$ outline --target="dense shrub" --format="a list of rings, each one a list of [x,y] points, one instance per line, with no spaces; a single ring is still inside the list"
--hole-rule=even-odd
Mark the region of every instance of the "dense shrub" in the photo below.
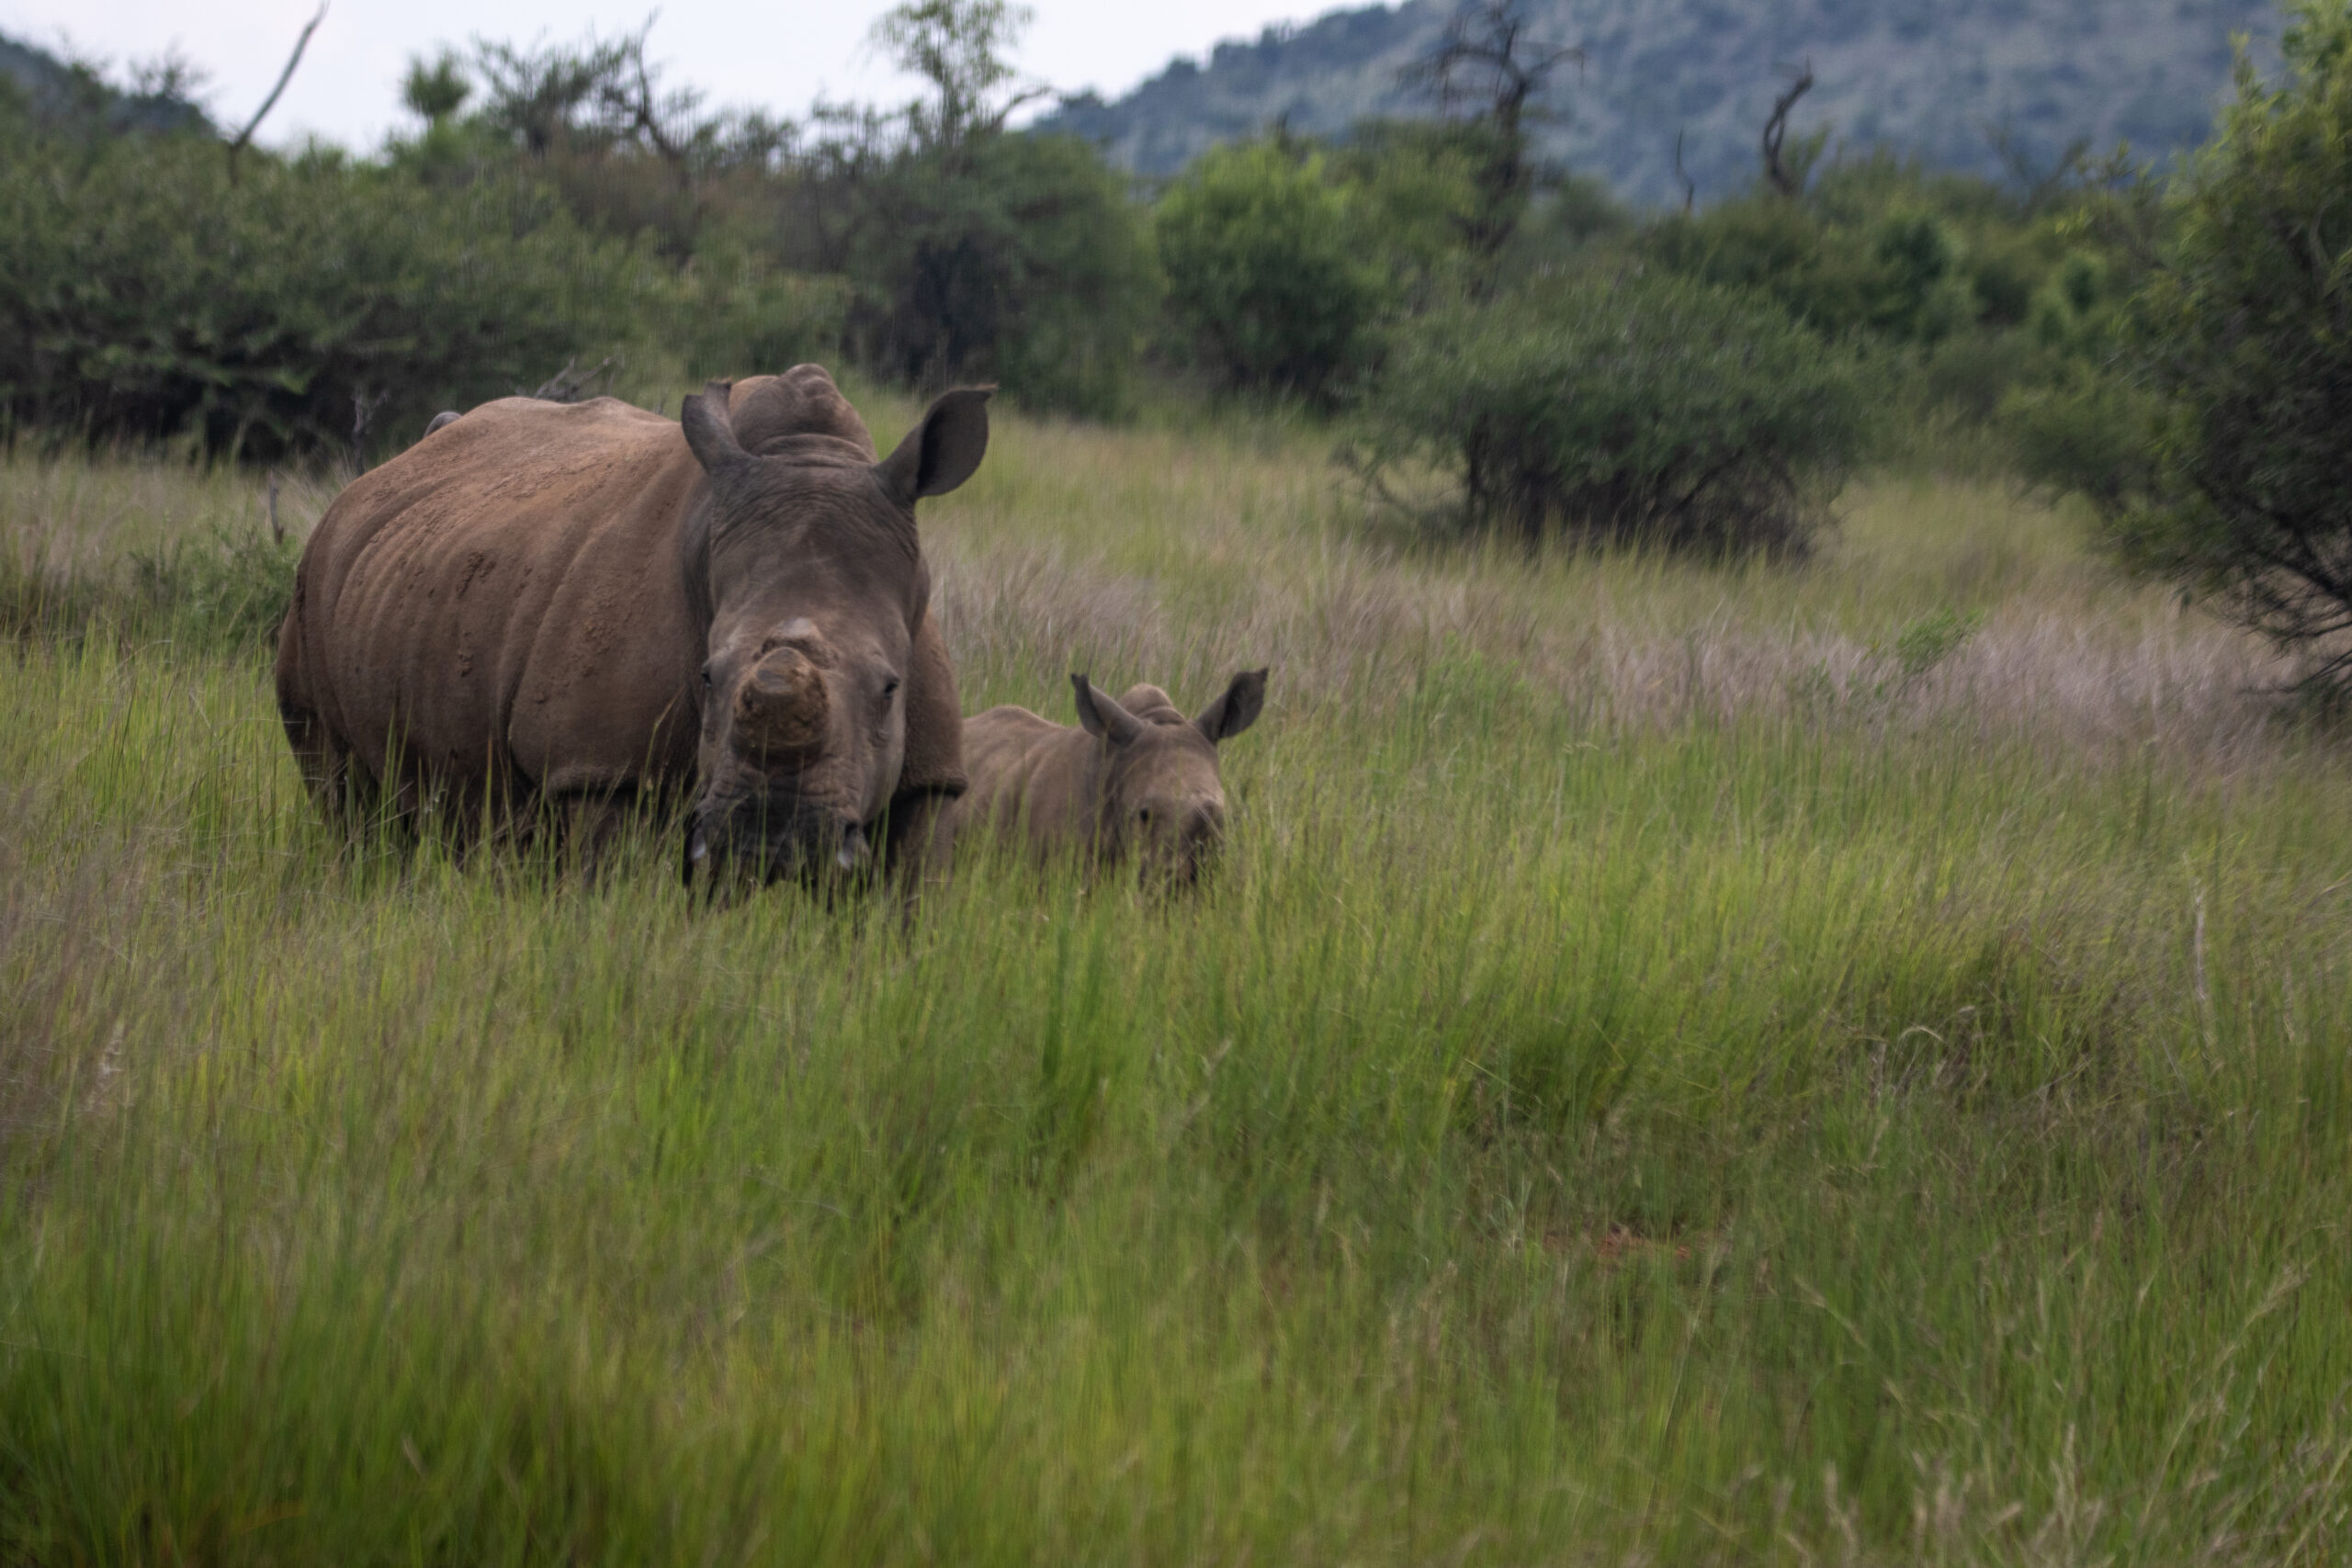
[[[355,167],[331,154],[286,161],[249,154],[234,182],[217,143],[187,136],[66,144],[18,140],[0,148],[0,404],[8,422],[141,440],[184,436],[209,453],[260,456],[349,439],[359,403],[371,407],[373,430],[411,429],[435,412],[534,385],[572,354],[618,342],[639,305],[660,299],[645,264],[626,246],[589,241],[535,186],[506,176],[437,191],[391,171]]]
[[[841,258],[855,298],[851,336],[862,361],[888,378],[930,388],[957,382],[998,381],[1024,403],[1089,414],[1114,414],[1125,404],[1139,343],[1147,331],[1159,289],[1142,216],[1119,176],[1092,147],[1069,136],[1006,135],[981,136],[956,148],[902,148],[876,175],[838,193],[857,209],[856,237]]]
[[[664,267],[649,268],[634,280],[636,309],[629,322],[628,353],[677,362],[688,382],[775,372],[806,361],[829,359],[839,350],[847,324],[853,293],[846,280],[784,271],[770,254],[737,244],[712,243],[674,273]]]
[[[1510,527],[1532,543],[1555,531],[1580,542],[1647,544],[1707,552],[1804,550],[1864,442],[1866,400],[1852,365],[1766,301],[1678,277],[1635,275],[1548,279],[1486,306],[1460,305],[1429,313],[1403,333],[1374,400],[1374,460],[1384,473],[1400,462],[1430,461],[1456,486],[1460,515],[1472,524]]]
[[[2352,210],[2343,195],[2352,185],[2352,2],[2305,0],[2284,40],[2285,79],[2269,86],[2242,56],[2234,101],[2224,112],[2216,140],[2196,158],[2174,197],[2177,233],[2167,265],[2141,290],[2127,358],[2133,392],[2154,402],[2152,444],[2123,446],[2115,468],[2083,485],[2101,504],[2113,543],[2127,558],[2177,579],[2246,625],[2312,658],[2312,680],[2333,683],[2352,675],[2352,470],[2345,460],[2346,432],[2352,429]],[[2129,462],[2137,449],[2148,455],[2137,481]]]
[[[1374,325],[1385,303],[1390,269],[1361,242],[1346,191],[1326,177],[1321,156],[1271,141],[1221,148],[1204,155],[1161,197],[1154,221],[1172,314],[1212,372],[1230,386],[1326,398],[1372,357]]]
[[[1667,270],[1715,285],[1750,289],[1771,298],[1796,320],[1832,338],[1864,330],[1897,343],[1931,344],[1975,321],[1983,310],[1962,260],[1965,248],[1953,226],[1930,209],[1896,205],[1860,222],[1839,221],[1797,202],[1767,196],[1726,204],[1702,214],[1668,219],[1648,236],[1645,248],[1651,259]]]

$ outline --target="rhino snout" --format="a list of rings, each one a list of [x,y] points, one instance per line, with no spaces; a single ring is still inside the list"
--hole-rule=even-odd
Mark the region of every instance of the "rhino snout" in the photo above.
[[[817,809],[808,803],[790,803],[772,798],[702,802],[685,823],[682,874],[688,886],[706,870],[717,874],[722,865],[749,873],[763,884],[810,876],[820,879],[831,874],[858,875],[872,864],[874,850],[864,824],[849,812]]]

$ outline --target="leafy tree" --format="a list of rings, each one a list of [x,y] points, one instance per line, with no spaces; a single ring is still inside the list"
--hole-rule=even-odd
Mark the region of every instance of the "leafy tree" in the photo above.
[[[1029,19],[1026,8],[993,0],[907,0],[876,23],[873,39],[900,67],[927,80],[927,96],[897,109],[820,105],[774,208],[775,249],[791,265],[842,276],[853,292],[847,339],[853,356],[883,378],[924,387],[995,379],[1030,403],[1091,414],[1112,414],[1125,405],[1129,376],[1158,288],[1146,232],[1126,185],[1094,148],[1074,138],[1012,132],[1007,117],[1032,95],[1007,57]]]
[[[1002,130],[1014,109],[1045,95],[1042,87],[1023,83],[1008,58],[1035,16],[1030,7],[1000,0],[905,0],[874,24],[873,41],[902,69],[925,79],[931,95],[902,111],[910,132],[920,151],[952,157],[968,145],[987,141]]]
[[[1204,358],[1226,384],[1328,399],[1372,357],[1374,323],[1386,301],[1387,281],[1380,260],[1362,241],[1346,191],[1327,178],[1322,156],[1268,141],[1220,148],[1204,154],[1161,197],[1154,225],[1172,311]]]
[[[1932,344],[1977,320],[1983,309],[1965,263],[1967,251],[1955,225],[1909,190],[1883,191],[1871,204],[1788,197],[1765,192],[1694,215],[1670,218],[1645,237],[1645,251],[1668,269],[1711,283],[1762,292],[1775,299],[1794,318],[1833,338],[1862,330],[1899,343]]]
[[[888,378],[923,387],[997,379],[1023,401],[1090,414],[1114,414],[1126,402],[1128,378],[1156,288],[1145,231],[1124,182],[1087,143],[1067,136],[989,135],[969,140],[953,152],[911,151],[893,160],[874,177],[862,196],[866,218],[845,258],[847,276],[859,295],[852,330],[863,361]]]
[[[1901,341],[1933,344],[1975,318],[1979,306],[1961,265],[1961,246],[1951,229],[1932,212],[1912,209],[1891,211],[1875,225],[1871,237],[1870,257],[1874,272],[1866,306],[1871,326]]]
[[[1584,61],[1582,50],[1540,41],[1531,35],[1523,0],[1477,0],[1456,10],[1432,52],[1403,72],[1405,84],[1422,89],[1435,99],[1442,114],[1458,124],[1465,145],[1474,149],[1475,205],[1458,222],[1469,253],[1488,265],[1476,281],[1482,289],[1495,281],[1491,264],[1510,243],[1545,172],[1529,150],[1528,126],[1545,117],[1544,95],[1559,68]]]
[[[1388,263],[1409,298],[1419,299],[1452,272],[1464,253],[1464,233],[1476,221],[1485,200],[1478,184],[1484,150],[1476,134],[1455,122],[1376,119],[1360,123],[1325,152],[1325,175],[1344,189],[1354,226]]]
[[[1473,243],[1491,211],[1490,168],[1492,129],[1476,120],[1412,121],[1376,119],[1358,123],[1326,150],[1326,173],[1347,191],[1356,233],[1389,267],[1408,309],[1418,309],[1442,294],[1445,285],[1479,284],[1555,264],[1566,253],[1629,232],[1634,221],[1599,179],[1564,175],[1545,168],[1529,178],[1526,207],[1500,254],[1488,254]]]
[[[2345,433],[2352,427],[2352,209],[2343,195],[2352,185],[2352,0],[2301,0],[2281,44],[2286,73],[2277,85],[2266,84],[2241,51],[2234,101],[2224,109],[2216,137],[2192,162],[2173,200],[2177,231],[2168,260],[2139,294],[2130,363],[2156,410],[2144,472],[2122,471],[2096,491],[2116,547],[2131,560],[2176,579],[2240,622],[2307,658],[2309,681],[2340,688],[2352,674],[2352,470],[2345,461]]]
[[[402,106],[434,126],[454,116],[472,94],[472,84],[465,73],[461,61],[451,51],[444,49],[430,64],[422,57],[412,57],[401,85]]]

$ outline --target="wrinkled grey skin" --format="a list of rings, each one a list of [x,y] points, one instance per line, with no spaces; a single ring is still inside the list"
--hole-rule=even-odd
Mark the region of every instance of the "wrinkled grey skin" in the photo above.
[[[1226,837],[1226,808],[1217,747],[1250,728],[1262,709],[1267,671],[1260,669],[1235,676],[1227,690],[1193,718],[1185,717],[1159,686],[1139,683],[1114,701],[1081,674],[1072,675],[1079,727],[1060,727],[1018,705],[995,708],[965,721],[963,759],[971,786],[942,819],[949,840],[979,824],[1021,833],[1038,858],[1075,852],[1096,869],[1133,862],[1146,879],[1182,886],[1196,883],[1214,861]]]
[[[468,412],[346,487],[306,542],[279,640],[276,677],[281,720],[306,782],[330,818],[356,828],[386,795],[401,820],[433,820],[458,843],[559,819],[593,852],[637,803],[692,802],[693,820],[682,836],[689,868],[730,866],[766,878],[864,858],[866,835],[887,829],[894,845],[927,844],[939,809],[962,788],[960,706],[919,549],[915,502],[952,488],[977,468],[987,446],[986,390],[946,393],[892,456],[878,461],[868,431],[821,367],[707,387],[674,423],[606,398],[572,405],[505,398]]]
[[[710,481],[709,507],[683,547],[704,557],[702,570],[687,573],[711,594],[696,773],[702,785],[684,832],[684,875],[727,863],[769,881],[819,870],[858,871],[869,857],[867,829],[890,802],[908,752],[906,690],[931,590],[912,519],[916,499],[954,490],[978,467],[988,442],[984,391],[947,393],[890,457],[877,464],[850,443],[828,436],[799,437],[759,457],[744,451],[728,421],[726,389],[717,386],[681,408],[685,438]]]

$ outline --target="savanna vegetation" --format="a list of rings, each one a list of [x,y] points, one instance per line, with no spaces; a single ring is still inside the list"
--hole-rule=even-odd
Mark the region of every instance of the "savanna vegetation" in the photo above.
[[[2335,748],[2247,699],[2275,669],[2257,644],[2087,558],[2080,523],[1992,483],[1867,479],[1833,547],[1804,569],[1385,543],[1334,496],[1312,434],[1118,433],[1006,417],[982,475],[925,522],[967,701],[1061,707],[1072,667],[1202,700],[1243,664],[1274,665],[1270,715],[1226,752],[1236,840],[1215,884],[1178,903],[981,863],[909,919],[888,897],[834,908],[784,889],[714,910],[689,902],[655,834],[593,885],[553,867],[338,843],[299,792],[262,656],[272,561],[180,543],[237,533],[263,504],[256,478],[20,456],[5,471],[9,551],[51,568],[6,660],[0,1012],[0,1540],[15,1561],[1394,1561],[2332,1562],[2348,1537],[2352,1032],[2352,818]],[[280,495],[297,535],[328,491]],[[866,395],[886,439],[911,406]]]
[[[6,101],[0,241],[0,1561],[2334,1562],[2352,1542],[2352,816],[2335,713],[2275,694],[2335,668],[2321,565],[2333,561],[2334,158],[2352,124],[2346,6],[2306,5],[2277,81],[2247,76],[2209,152],[2177,178],[2082,153],[1998,186],[1781,139],[1748,197],[1645,214],[1531,155],[1523,129],[1569,80],[1499,5],[1473,7],[1425,73],[1447,116],[1317,142],[1280,129],[1143,189],[1080,141],[1014,130],[1016,9],[917,0],[880,34],[933,89],[899,109],[822,105],[801,123],[712,111],[662,81],[645,36],[416,61],[413,130],[375,155],[225,150],[169,72],[136,94]],[[1272,665],[1268,715],[1224,751],[1235,835],[1220,875],[1187,897],[978,857],[928,897],[689,898],[651,821],[592,877],[553,857],[334,836],[303,797],[274,712],[266,658],[300,542],[350,468],[408,440],[433,409],[519,390],[671,407],[703,377],[833,359],[887,446],[941,382],[1003,378],[991,456],[922,525],[967,711],[1018,701],[1066,720],[1070,671],[1205,700],[1235,669]]]

